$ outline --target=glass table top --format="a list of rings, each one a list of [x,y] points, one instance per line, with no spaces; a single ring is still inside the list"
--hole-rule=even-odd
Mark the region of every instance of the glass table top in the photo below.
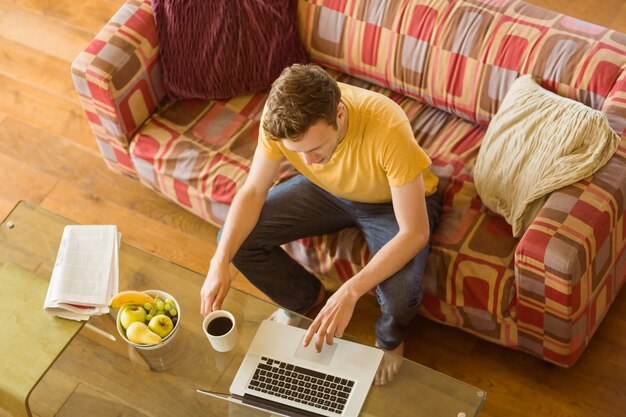
[[[200,299],[199,295],[204,276],[125,243],[123,235],[119,253],[120,289],[157,289],[173,294],[180,306],[180,328],[173,341],[159,350],[139,351],[128,346],[118,334],[115,325],[116,309],[107,315],[90,318],[89,324],[102,336],[92,336],[86,341],[79,337],[75,338],[57,360],[60,369],[90,388],[116,400],[110,403],[122,404],[146,416],[266,416],[272,414],[198,394],[196,388],[226,393],[261,321],[273,313],[277,306],[232,287],[222,307],[235,315],[239,336],[236,348],[226,353],[218,353],[212,349],[201,328]],[[372,386],[362,411],[362,416],[438,416],[467,417],[477,415],[487,395],[484,391],[404,358],[399,374],[386,386]],[[27,202],[20,202],[0,225],[0,266],[13,262],[49,281],[64,227],[74,222]],[[300,326],[306,329],[311,321],[303,316]],[[81,362],[87,367],[79,368]],[[80,334],[89,331],[86,327]]]

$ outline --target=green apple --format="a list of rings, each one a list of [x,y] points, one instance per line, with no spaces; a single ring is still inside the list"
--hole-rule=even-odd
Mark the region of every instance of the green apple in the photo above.
[[[148,326],[150,330],[163,338],[169,334],[173,329],[174,325],[171,319],[167,316],[163,314],[160,314],[153,317],[149,322]]]
[[[141,306],[135,305],[130,305],[123,308],[120,317],[120,321],[124,329],[128,329],[131,323],[136,322],[145,322],[146,312]]]

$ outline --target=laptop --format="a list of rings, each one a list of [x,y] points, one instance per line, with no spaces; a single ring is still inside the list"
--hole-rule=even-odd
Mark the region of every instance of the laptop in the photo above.
[[[302,344],[306,330],[268,320],[264,320],[259,327],[245,357],[230,387],[230,395],[225,397],[219,393],[203,390],[197,390],[203,394],[228,400],[285,416],[358,416],[372,383],[384,353],[379,349],[340,339],[334,339],[333,345],[324,344],[321,352],[315,351],[314,340],[306,349]]]

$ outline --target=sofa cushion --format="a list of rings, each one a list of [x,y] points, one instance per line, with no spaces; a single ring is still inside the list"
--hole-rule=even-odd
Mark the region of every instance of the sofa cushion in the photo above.
[[[478,155],[474,173],[477,190],[482,200],[491,210],[502,215],[512,227],[514,237],[520,237],[530,224],[543,205],[548,194],[555,190],[588,177],[607,163],[617,149],[621,138],[610,128],[605,115],[580,103],[557,95],[542,88],[529,76],[524,76],[515,81],[489,126]]]
[[[169,0],[153,0],[153,6],[159,41],[160,53],[164,74],[164,84],[171,98],[187,98],[223,99],[268,89],[284,68],[295,62],[306,62],[308,58],[300,41],[296,25],[296,6],[293,0],[266,1],[254,0],[187,0],[183,1]]]
[[[130,146],[131,158],[141,182],[166,196],[202,218],[218,225],[223,223],[235,193],[243,184],[249,171],[250,163],[256,147],[260,117],[268,93],[258,93],[225,101],[205,100],[182,100],[171,102],[151,117],[133,139]],[[296,173],[288,163],[284,163],[280,171],[280,178],[288,178]]]

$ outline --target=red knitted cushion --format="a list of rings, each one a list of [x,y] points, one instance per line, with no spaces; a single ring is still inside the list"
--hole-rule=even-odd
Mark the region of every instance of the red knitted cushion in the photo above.
[[[307,55],[302,45],[297,30],[295,0],[154,0],[152,4],[159,38],[160,56],[163,65],[165,86],[170,96],[177,99],[188,98],[221,99],[268,89],[284,68],[295,62],[307,62]]]

